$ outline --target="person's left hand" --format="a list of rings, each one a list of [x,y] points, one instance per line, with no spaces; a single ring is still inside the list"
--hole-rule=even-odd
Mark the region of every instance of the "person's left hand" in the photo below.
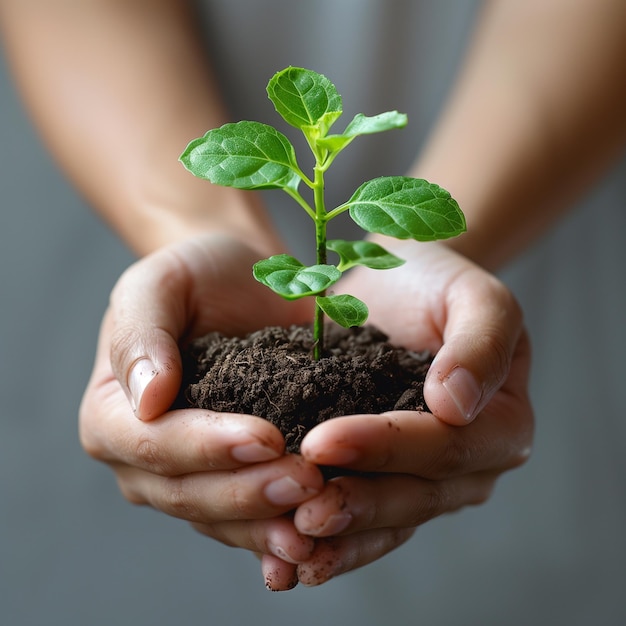
[[[347,277],[340,290],[364,299],[370,306],[370,321],[387,333],[393,342],[420,351],[425,349],[437,354],[425,383],[425,397],[431,413],[400,411],[379,415],[345,416],[320,424],[303,439],[301,452],[305,459],[316,464],[343,467],[372,474],[342,476],[329,481],[321,494],[299,506],[293,519],[298,532],[317,538],[315,550],[308,561],[295,566],[300,583],[318,585],[337,575],[372,562],[406,541],[421,523],[468,505],[483,503],[488,498],[499,475],[523,463],[529,456],[533,433],[533,415],[527,392],[530,357],[529,345],[518,304],[507,288],[492,276],[441,244],[422,244],[397,251],[409,261],[401,268],[387,272],[356,270]],[[286,567],[273,557],[265,556],[264,571]]]

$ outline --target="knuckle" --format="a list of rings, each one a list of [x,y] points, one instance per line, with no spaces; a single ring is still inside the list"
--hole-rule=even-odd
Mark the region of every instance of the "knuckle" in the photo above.
[[[392,550],[407,542],[414,535],[416,531],[416,527],[408,527],[404,528],[399,528],[393,529],[392,540]]]
[[[79,431],[79,437],[80,443],[85,452],[92,458],[96,460],[104,460],[105,453],[99,441],[94,437],[85,429],[81,427]]]
[[[518,333],[523,333],[523,312],[520,304],[510,290],[500,281],[492,276],[488,291],[482,294],[482,298],[486,301],[491,302],[491,324],[484,329],[479,340],[480,352],[489,355],[490,370],[493,372],[492,376],[501,383],[506,379],[510,366],[513,346],[511,344],[511,330],[516,328]]]
[[[251,507],[250,494],[240,481],[231,481],[224,494],[224,499],[228,504],[230,510],[229,513],[229,517],[234,520],[248,518]]]
[[[431,481],[424,481],[423,486],[420,490],[419,495],[414,502],[409,512],[410,526],[417,526],[449,510],[451,497],[448,489],[446,489],[443,482]]]
[[[113,330],[111,337],[110,344],[111,365],[114,372],[121,381],[124,377],[120,377],[126,365],[130,366],[133,361],[137,343],[137,330],[129,329],[125,327],[118,327]]]
[[[493,377],[501,383],[506,379],[510,368],[511,354],[509,347],[509,343],[506,337],[500,332],[493,332],[488,334],[484,334],[482,338],[484,353],[490,355],[493,374]]]
[[[96,460],[103,461],[106,455],[106,451],[98,438],[94,436],[93,432],[89,427],[89,420],[90,412],[83,403],[80,409],[79,414],[79,440],[82,447],[87,454],[92,458]]]
[[[478,506],[486,503],[490,498],[493,493],[498,478],[500,474],[499,472],[485,472],[476,477],[469,485],[460,492],[464,496],[464,500],[455,508],[460,508],[466,505],[473,506]]]
[[[512,319],[516,325],[521,326],[523,318],[523,309],[515,296],[508,286],[495,276],[490,275],[487,281],[482,284],[487,291],[482,296],[487,297],[492,302],[498,305],[502,312],[508,319]]]
[[[134,456],[140,466],[154,473],[162,475],[167,475],[169,467],[164,457],[160,447],[156,440],[146,436],[142,436],[137,441],[134,448]]]
[[[496,476],[481,476],[479,480],[472,479],[471,484],[463,480],[459,482],[454,480],[432,481],[425,481],[409,513],[412,526],[417,526],[438,516],[458,510],[466,506],[479,506],[488,501],[492,494],[496,483]]]
[[[466,471],[473,457],[473,451],[468,447],[463,435],[462,429],[452,428],[447,429],[447,434],[445,444],[441,446],[425,468],[424,477],[434,481],[442,480],[460,473]]]
[[[495,479],[494,479],[484,484],[481,488],[477,489],[475,494],[469,503],[469,504],[478,506],[486,503],[490,498],[494,490],[495,484]]]
[[[163,491],[163,500],[160,507],[169,514],[175,517],[189,521],[203,521],[197,502],[190,484],[189,475],[167,478]]]
[[[506,315],[514,320],[517,326],[521,328],[524,322],[524,314],[523,309],[520,303],[513,293],[501,282],[501,296],[503,300],[506,311]]]
[[[516,448],[511,455],[509,464],[507,469],[514,469],[520,467],[526,463],[529,459],[531,454],[531,450],[530,446],[520,448]]]

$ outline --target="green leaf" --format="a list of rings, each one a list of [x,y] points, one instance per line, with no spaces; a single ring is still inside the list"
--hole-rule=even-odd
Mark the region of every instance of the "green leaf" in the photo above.
[[[339,255],[341,261],[338,268],[342,272],[356,265],[362,265],[374,269],[391,269],[403,265],[405,261],[388,252],[381,245],[367,241],[357,241],[329,240],[326,247]]]
[[[257,280],[284,298],[290,300],[318,294],[337,282],[341,276],[341,272],[333,265],[315,265],[307,267],[290,255],[280,254],[258,262],[253,267],[253,275]]]
[[[445,189],[424,180],[406,177],[397,176],[376,178],[361,185],[347,203],[352,219],[366,231],[387,235],[400,239],[414,239],[420,241],[431,241],[456,236],[466,230],[465,218],[457,203]]]
[[[277,111],[287,123],[310,134],[310,129],[315,128],[319,130],[319,136],[325,136],[331,126],[342,113],[342,99],[333,83],[329,81],[326,77],[311,70],[295,67],[289,67],[274,75],[270,80],[267,86],[267,92]]]
[[[343,133],[339,135],[330,135],[318,141],[319,145],[335,152],[342,149],[352,141],[356,137],[361,135],[382,132],[406,126],[407,122],[407,116],[396,111],[389,111],[375,116],[369,117],[358,113],[348,125]]]
[[[403,127],[407,125],[407,116],[394,110],[369,117],[362,114],[357,114],[347,127],[343,134],[349,136],[353,136],[376,133]]]
[[[243,121],[236,123],[229,123],[219,128],[208,131],[204,136],[191,142],[181,156],[180,160],[186,168],[196,176],[210,181],[215,184],[243,189],[297,188],[300,181],[299,171],[293,146],[285,136],[271,126],[257,122]]]
[[[316,302],[326,315],[340,325],[347,328],[364,324],[368,316],[368,308],[362,301],[351,295],[343,294],[345,295],[335,295],[324,297],[320,296],[316,297]]]

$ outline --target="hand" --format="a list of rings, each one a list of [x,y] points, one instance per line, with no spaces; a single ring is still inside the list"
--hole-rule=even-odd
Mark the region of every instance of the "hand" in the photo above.
[[[367,521],[354,515],[341,536],[331,540],[327,536],[340,532],[346,517],[337,516],[337,490],[344,478],[332,482],[323,490],[318,468],[296,456],[281,456],[284,444],[278,432],[264,420],[250,416],[228,415],[192,410],[166,412],[180,385],[180,361],[177,342],[182,336],[194,336],[215,328],[236,334],[251,330],[250,310],[257,312],[254,325],[297,323],[310,318],[309,312],[281,300],[250,279],[250,265],[260,255],[245,245],[225,237],[205,236],[161,251],[134,265],[117,283],[102,329],[95,368],[81,407],[81,438],[88,453],[112,465],[126,498],[191,521],[196,529],[229,545],[243,547],[262,554],[262,568],[268,586],[276,590],[291,588],[299,579],[311,585],[380,557],[411,536],[411,526],[383,529],[378,520]],[[316,455],[315,437],[332,434],[335,427],[364,425],[363,457],[351,465],[393,471],[401,465],[390,457],[387,464],[376,464],[377,447],[366,419],[342,418],[315,430],[309,437],[311,454]],[[297,531],[291,518],[281,515],[299,503],[288,498],[290,488],[304,501],[320,493],[308,509],[299,508],[295,520],[310,536]],[[451,254],[454,264],[443,266],[441,276],[449,277],[468,264]],[[428,333],[415,332],[415,341],[435,350],[432,330]],[[376,504],[377,494],[369,487],[353,492],[370,504]],[[349,292],[362,295],[371,281],[359,283],[357,272]],[[431,313],[437,318],[435,303],[443,304],[444,285],[432,295]],[[461,277],[448,293],[460,295],[460,285],[473,283]],[[374,303],[371,318],[388,331]],[[496,288],[482,272],[476,270],[474,279]],[[324,572],[316,565],[322,558],[335,568]],[[334,444],[335,464],[340,465],[341,447]],[[396,290],[404,290],[399,272],[395,272]],[[431,262],[424,257],[411,263],[417,267]],[[431,517],[449,509],[432,506]],[[442,470],[434,452],[432,471]],[[448,331],[463,325],[445,324],[445,315],[441,322]],[[454,337],[447,331],[446,341],[454,345]],[[437,362],[446,354],[445,345],[440,351]],[[467,502],[468,493],[463,494],[459,506]],[[136,410],[133,417],[126,395]],[[408,418],[412,424],[417,414],[409,413]],[[280,479],[275,487],[267,487],[275,479]],[[431,266],[432,284],[437,284]],[[456,338],[461,349],[466,342]]]
[[[389,334],[392,341],[415,350],[427,349],[437,354],[425,383],[425,397],[432,414],[401,411],[378,415],[347,416],[322,423],[304,438],[301,449],[303,457],[312,463],[344,467],[374,473],[370,476],[343,476],[328,482],[322,493],[297,507],[294,522],[301,534],[319,538],[310,560],[297,566],[299,581],[312,586],[379,558],[408,539],[415,527],[437,516],[468,505],[482,503],[488,498],[498,475],[524,462],[530,453],[533,431],[533,416],[527,392],[530,351],[519,308],[509,291],[498,280],[440,244],[422,244],[392,251],[409,261],[397,270],[382,272],[359,270],[350,275],[340,289],[361,298],[370,304],[370,321]]]
[[[308,559],[313,549],[314,539],[300,535],[284,513],[322,490],[323,481],[319,468],[296,455],[284,455],[284,441],[278,430],[266,420],[248,415],[220,414],[202,410],[168,411],[178,391],[182,377],[178,341],[217,329],[232,334],[245,333],[265,325],[298,323],[310,317],[301,304],[286,302],[252,279],[251,266],[263,254],[232,238],[218,235],[206,235],[162,249],[135,264],[118,280],[102,325],[95,366],[80,408],[81,442],[90,455],[111,465],[123,494],[132,503],[147,504],[166,513],[192,522],[196,529],[227,544],[274,556],[280,565],[267,575],[273,588],[284,589],[294,585],[295,563]]]

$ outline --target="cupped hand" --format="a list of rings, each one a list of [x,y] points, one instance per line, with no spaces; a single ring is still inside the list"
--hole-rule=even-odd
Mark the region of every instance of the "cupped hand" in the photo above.
[[[242,334],[267,325],[285,325],[302,322],[310,316],[301,304],[284,301],[252,279],[251,265],[262,256],[255,248],[225,235],[204,235],[162,249],[132,265],[117,282],[101,327],[94,368],[80,407],[80,432],[82,444],[90,455],[110,465],[126,498],[133,503],[144,504],[191,522],[198,530],[225,543],[275,557],[284,566],[266,575],[276,589],[292,587],[296,563],[305,560],[313,550],[314,540],[299,534],[285,513],[322,490],[323,479],[317,466],[296,455],[284,455],[284,439],[273,425],[258,417],[191,409],[168,411],[182,382],[179,343],[214,329],[229,334]]]
[[[380,327],[396,343],[418,351],[426,349],[436,355],[425,383],[424,393],[430,412],[397,411],[379,415],[346,416],[320,424],[304,438],[301,449],[303,457],[311,463],[346,467],[366,474],[340,476],[327,483],[323,492],[297,507],[294,520],[300,534],[317,538],[316,547],[310,559],[296,568],[300,582],[315,586],[341,573],[372,562],[407,540],[417,526],[442,514],[487,500],[499,475],[523,463],[528,458],[533,435],[533,413],[527,392],[531,351],[519,308],[509,290],[492,276],[441,244],[398,245],[392,251],[408,261],[396,270],[377,273],[362,269],[349,275],[340,289],[365,300],[370,306],[370,322]]]
[[[490,276],[444,248],[422,246],[402,269],[374,274],[360,270],[350,274],[342,287],[369,302],[372,322],[390,334],[391,339],[406,346],[438,352],[424,391],[433,414],[402,412],[380,416],[353,416],[332,420],[310,432],[303,445],[303,456],[285,455],[283,438],[271,424],[257,417],[196,410],[168,411],[181,383],[179,342],[214,329],[237,335],[270,324],[288,325],[310,319],[309,312],[297,303],[286,303],[250,278],[250,265],[260,257],[255,249],[225,236],[206,235],[161,250],[132,266],[116,284],[102,327],[94,370],[81,406],[81,441],[90,454],[112,466],[124,495],[132,502],[149,505],[191,522],[196,529],[225,543],[260,553],[266,584],[274,590],[289,589],[299,582],[319,585],[335,575],[376,560],[408,539],[416,525],[440,514],[486,498],[497,475],[525,460],[532,436],[532,415],[526,394],[528,349],[517,304],[505,288]],[[316,464],[329,464],[374,472],[370,477],[339,477],[324,486]],[[479,413],[479,418],[461,430],[453,424],[466,424]],[[461,369],[471,373],[469,377],[452,375]],[[298,507],[294,518],[283,514]]]

